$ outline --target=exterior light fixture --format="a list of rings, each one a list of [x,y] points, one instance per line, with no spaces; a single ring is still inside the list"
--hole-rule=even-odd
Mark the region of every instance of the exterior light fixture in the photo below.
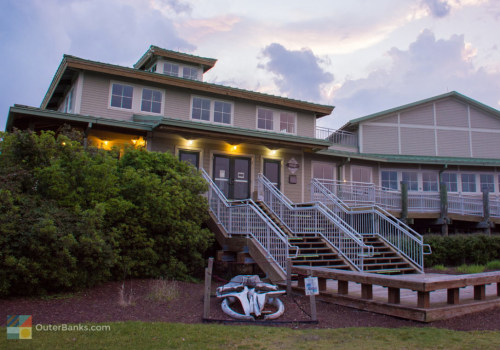
[[[187,145],[191,146],[193,144],[193,140],[192,139],[188,139],[187,141]]]

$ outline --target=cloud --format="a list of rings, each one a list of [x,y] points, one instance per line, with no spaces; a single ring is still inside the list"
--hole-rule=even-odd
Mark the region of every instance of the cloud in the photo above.
[[[348,80],[337,90],[333,101],[336,106],[336,118],[344,122],[355,117],[366,115],[454,90],[487,104],[495,108],[499,108],[500,72],[489,70],[485,67],[475,67],[471,58],[475,50],[470,44],[465,42],[463,35],[453,35],[448,39],[436,40],[433,32],[425,29],[410,46],[407,51],[394,48],[387,52],[391,62],[387,67],[374,70],[365,78],[354,80]]]
[[[427,8],[433,17],[441,18],[446,16],[450,13],[451,7],[447,0],[422,0],[422,2],[423,6]]]
[[[315,56],[313,52],[309,49],[305,48],[301,50],[289,50],[277,43],[272,43],[263,49],[262,53],[264,57],[268,59],[268,62],[258,66],[276,75],[274,81],[281,93],[291,98],[315,101],[322,100],[321,85],[333,82],[334,76],[330,73],[325,71],[320,67],[321,59]]]

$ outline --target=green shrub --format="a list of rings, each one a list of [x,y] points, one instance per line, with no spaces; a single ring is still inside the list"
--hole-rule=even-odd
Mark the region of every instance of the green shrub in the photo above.
[[[432,254],[424,256],[425,266],[432,266],[440,264],[446,266],[458,266],[464,264],[469,264],[484,265],[490,261],[500,258],[500,236],[491,236],[480,234],[468,235],[452,235],[448,236],[432,235],[424,235],[424,242],[431,245],[432,250]]]
[[[435,264],[432,268],[432,269],[440,271],[442,271],[446,270],[446,267],[444,265],[440,264],[436,265]]]
[[[488,262],[486,265],[486,269],[493,270],[500,270],[500,260],[495,260]]]
[[[461,273],[465,273],[469,274],[478,273],[484,272],[485,268],[485,266],[483,265],[478,265],[472,264],[474,265],[468,265],[464,264],[457,267],[457,271]]]
[[[53,132],[36,133],[16,131],[10,134],[0,133],[0,265],[0,296],[19,294],[37,294],[79,289],[110,279],[122,279],[129,276],[146,277],[161,277],[188,279],[202,273],[202,253],[211,245],[212,234],[201,226],[207,214],[207,202],[201,195],[207,188],[205,182],[193,168],[179,161],[172,155],[150,152],[143,149],[126,149],[121,156],[117,150],[107,151],[82,147],[81,135],[71,130],[56,137]]]

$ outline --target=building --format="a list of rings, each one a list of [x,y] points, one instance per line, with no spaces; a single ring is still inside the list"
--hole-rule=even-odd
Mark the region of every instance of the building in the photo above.
[[[437,225],[447,228],[456,221],[468,223],[457,228],[467,230],[474,228],[491,229],[500,218],[499,192],[500,178],[500,112],[454,92],[350,121],[338,131],[317,127],[316,120],[331,113],[334,107],[203,82],[203,74],[215,66],[216,59],[194,56],[151,46],[132,68],[92,61],[65,55],[39,108],[19,105],[10,108],[6,129],[57,130],[66,123],[85,132],[85,142],[105,149],[117,146],[142,144],[152,151],[170,152],[200,169],[211,186],[208,194],[213,223],[220,245],[235,250],[248,248],[250,254],[276,280],[282,279],[288,256],[307,264],[370,271],[389,272],[422,271],[425,246],[420,235],[396,217],[422,228]],[[455,206],[469,205],[473,210],[457,212]],[[403,247],[395,237],[404,234],[407,244]],[[387,249],[377,259],[373,254],[375,249]],[[311,198],[323,202],[297,205],[292,204],[310,202]],[[440,181],[446,184],[447,194],[439,186]],[[235,236],[245,236],[244,243],[238,242]],[[350,207],[364,205],[364,212]],[[489,190],[486,202],[481,190]],[[245,200],[236,203],[227,200]]]

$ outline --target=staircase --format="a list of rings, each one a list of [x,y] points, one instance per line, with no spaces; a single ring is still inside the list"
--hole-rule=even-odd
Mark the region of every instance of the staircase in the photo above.
[[[340,199],[317,179],[313,179],[311,183],[311,196],[313,200],[317,200],[323,203],[330,209],[346,221],[364,237],[364,242],[375,247],[374,256],[365,259],[366,266],[363,271],[393,274],[412,273],[423,273],[423,255],[431,253],[430,246],[423,243],[423,237],[398,219],[393,216],[382,208],[375,205],[368,206],[350,207]]]

